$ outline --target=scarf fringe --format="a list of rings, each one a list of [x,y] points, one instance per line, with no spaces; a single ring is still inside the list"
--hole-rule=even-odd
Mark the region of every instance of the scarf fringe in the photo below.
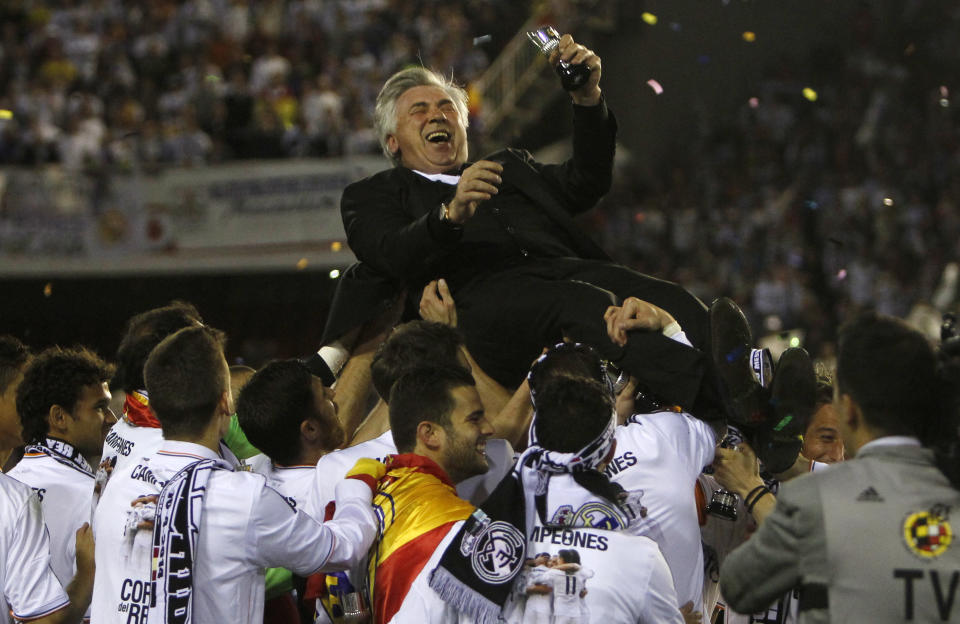
[[[430,573],[429,586],[445,601],[461,612],[472,616],[476,624],[496,624],[503,621],[501,617],[501,607],[457,578],[443,567],[438,567]]]

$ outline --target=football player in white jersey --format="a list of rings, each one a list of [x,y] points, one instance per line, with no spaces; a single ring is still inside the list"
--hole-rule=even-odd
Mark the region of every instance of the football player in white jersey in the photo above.
[[[166,338],[153,351],[145,364],[144,377],[154,410],[163,426],[166,440],[179,443],[201,458],[169,479],[160,492],[153,535],[151,607],[147,622],[227,622],[249,624],[262,621],[264,601],[264,568],[282,565],[305,576],[318,570],[342,570],[360,560],[372,542],[378,525],[370,504],[374,479],[368,475],[346,479],[337,489],[337,513],[331,521],[322,524],[292,506],[259,475],[235,471],[218,455],[221,437],[234,411],[221,332],[204,326],[185,328]],[[146,569],[144,578],[150,578],[151,571]]]
[[[532,371],[535,409],[530,446],[516,466],[523,488],[527,513],[527,549],[532,552],[577,550],[577,555],[565,551],[547,577],[536,578],[536,567],[527,582],[527,612],[531,611],[532,585],[540,593],[545,585],[553,597],[553,621],[606,623],[613,622],[684,622],[668,566],[654,541],[636,533],[633,526],[644,521],[640,497],[611,482],[601,471],[615,453],[613,398],[609,386],[582,376],[556,375],[546,381]],[[557,345],[541,358],[533,371],[560,352],[584,351],[594,359],[597,355],[586,346]],[[595,572],[588,592],[582,592],[587,573],[566,575],[583,569]],[[541,621],[539,615],[522,621]],[[508,603],[505,613],[513,613]]]
[[[100,452],[106,432],[116,421],[109,407],[111,396],[107,383],[112,372],[106,363],[93,352],[83,348],[65,350],[55,347],[42,351],[28,366],[17,392],[17,409],[21,419],[24,440],[27,444],[23,458],[8,474],[33,488],[40,499],[45,523],[50,535],[52,569],[63,586],[67,586],[76,570],[74,547],[76,531],[90,519],[94,486],[94,474],[87,458],[94,457]]]
[[[93,540],[89,525],[85,525],[75,533],[75,544],[77,571],[65,592],[51,569],[49,543],[38,498],[29,487],[0,473],[0,624],[28,621],[40,624],[75,624],[89,606],[93,582]]]
[[[711,426],[687,414],[670,411],[629,416],[629,411],[618,413],[619,423],[615,430],[616,449],[606,466],[605,474],[613,482],[639,497],[643,519],[631,525],[630,531],[653,539],[658,545],[670,568],[676,592],[682,606],[691,603],[695,611],[702,610],[703,558],[694,486],[703,467],[713,460],[715,433]],[[558,375],[570,375],[606,383],[605,367],[594,351],[587,346],[569,344],[556,347],[534,367],[530,380],[533,393]],[[681,331],[673,337],[680,339]]]
[[[464,354],[463,338],[456,329],[443,323],[426,321],[413,321],[398,327],[378,350],[371,365],[371,374],[374,387],[385,404],[389,399],[391,388],[398,378],[412,370],[425,365],[459,367],[471,372],[477,385],[478,392],[494,383],[477,368],[470,365],[468,356]],[[391,432],[388,428],[376,438],[325,454],[317,461],[310,498],[311,511],[323,515],[333,498],[335,485],[360,458],[371,458],[380,461],[398,452]],[[466,479],[456,484],[458,496],[475,504],[481,503],[509,471],[513,462],[513,450],[508,441],[501,439],[488,439],[486,446],[488,469],[486,473]],[[318,611],[323,618],[323,610],[318,604]]]
[[[260,469],[270,485],[291,499],[293,504],[322,520],[322,510],[310,509],[307,503],[314,479],[315,466],[320,458],[345,444],[347,435],[337,416],[337,407],[333,401],[334,393],[299,360],[292,359],[272,362],[253,375],[245,385],[237,400],[237,415],[238,421],[248,440],[270,458],[270,462]]]
[[[134,461],[156,450],[163,439],[160,425],[149,409],[149,399],[143,379],[143,366],[152,349],[167,336],[180,329],[202,323],[201,315],[192,304],[176,300],[169,305],[152,309],[129,318],[115,358],[118,367],[111,382],[112,390],[126,393],[122,416],[108,433],[103,446],[101,465],[97,478],[101,488],[113,469],[121,468],[130,461]]]

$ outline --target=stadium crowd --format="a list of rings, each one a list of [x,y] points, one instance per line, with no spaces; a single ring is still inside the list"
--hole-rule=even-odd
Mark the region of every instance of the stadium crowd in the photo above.
[[[657,171],[625,171],[597,211],[597,228],[606,249],[626,264],[682,283],[701,296],[724,291],[743,303],[757,334],[800,328],[807,333],[805,343],[814,355],[831,357],[836,326],[851,315],[868,308],[904,318],[919,304],[943,308],[935,297],[945,266],[957,260],[960,237],[960,188],[957,184],[957,129],[958,13],[935,2],[915,2],[898,7],[860,4],[843,32],[846,36],[819,46],[807,57],[783,56],[773,59],[736,115],[703,115],[695,138]]]
[[[447,68],[464,81],[474,80],[529,13],[529,2],[353,0],[292,2],[276,0],[50,1],[15,0],[0,7],[0,108],[11,113],[0,120],[0,164],[32,164],[59,162],[72,171],[107,165],[130,167],[137,163],[148,169],[163,165],[193,166],[239,158],[273,158],[375,153],[378,145],[370,130],[374,98],[384,79],[403,64],[420,63]],[[474,46],[472,38],[489,34],[489,44]]]

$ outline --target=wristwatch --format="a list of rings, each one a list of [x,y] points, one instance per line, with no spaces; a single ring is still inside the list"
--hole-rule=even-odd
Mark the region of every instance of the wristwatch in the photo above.
[[[457,227],[461,225],[452,221],[450,217],[450,213],[449,208],[446,202],[441,202],[439,210],[439,220],[444,223],[452,226]]]

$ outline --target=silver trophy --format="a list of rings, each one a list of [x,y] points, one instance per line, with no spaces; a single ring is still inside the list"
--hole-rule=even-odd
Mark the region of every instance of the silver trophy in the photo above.
[[[583,64],[571,64],[565,61],[560,61],[556,67],[556,71],[560,77],[563,88],[568,91],[577,90],[587,82],[592,71]],[[560,34],[552,27],[546,26],[534,31],[527,31],[527,36],[537,49],[541,51],[544,56],[548,57],[559,46]]]

